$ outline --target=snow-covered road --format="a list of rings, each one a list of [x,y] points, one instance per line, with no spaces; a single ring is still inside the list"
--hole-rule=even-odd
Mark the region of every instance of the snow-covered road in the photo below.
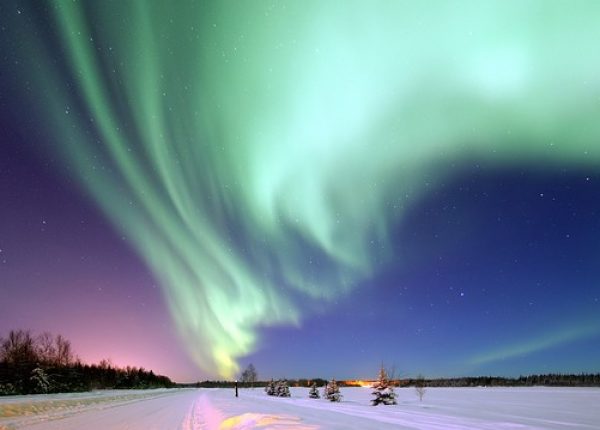
[[[343,402],[337,403],[307,398],[308,388],[292,388],[292,397],[287,399],[269,397],[260,389],[240,391],[240,398],[235,398],[232,389],[206,389],[109,391],[76,394],[0,397],[0,429],[63,430],[85,429],[158,430],[282,429],[301,430],[332,429],[436,429],[440,430],[493,429],[600,429],[600,389],[535,388],[475,388],[429,389],[422,403],[418,401],[413,389],[400,389],[397,406],[369,406],[370,390],[363,388],[342,388]]]

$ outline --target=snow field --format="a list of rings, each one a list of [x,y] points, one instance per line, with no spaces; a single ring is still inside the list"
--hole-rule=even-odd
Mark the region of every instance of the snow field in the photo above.
[[[20,396],[0,398],[0,429],[63,430],[81,429],[162,430],[212,430],[269,429],[273,430],[362,429],[429,429],[438,430],[495,429],[600,429],[600,388],[428,388],[421,403],[413,388],[398,389],[398,406],[369,406],[373,397],[369,388],[341,388],[343,398],[340,404],[321,399],[308,399],[309,388],[292,387],[291,398],[269,397],[261,388],[240,390],[240,397],[235,398],[233,389],[132,390],[54,395]]]

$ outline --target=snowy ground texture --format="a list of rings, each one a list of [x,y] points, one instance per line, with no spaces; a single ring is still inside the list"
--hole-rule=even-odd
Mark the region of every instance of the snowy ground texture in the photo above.
[[[600,389],[576,388],[429,388],[421,403],[412,388],[398,390],[398,406],[370,406],[371,390],[367,388],[342,388],[343,401],[339,403],[308,399],[308,388],[291,388],[292,398],[267,397],[262,389],[240,389],[240,398],[235,398],[233,389],[130,390],[126,391],[108,391],[72,394],[0,397],[0,429],[64,430],[83,429],[160,430],[281,429],[302,430],[329,429],[433,429],[446,430],[469,429],[600,429]]]

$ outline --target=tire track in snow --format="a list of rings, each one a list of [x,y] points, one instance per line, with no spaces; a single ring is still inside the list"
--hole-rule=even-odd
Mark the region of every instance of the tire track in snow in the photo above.
[[[222,412],[213,405],[206,394],[202,394],[192,404],[182,424],[182,430],[219,430],[220,424],[225,418]]]

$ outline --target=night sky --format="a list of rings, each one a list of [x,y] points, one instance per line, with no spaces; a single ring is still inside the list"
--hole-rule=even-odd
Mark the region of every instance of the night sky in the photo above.
[[[600,371],[600,45],[599,2],[524,1],[407,3],[392,1],[321,2],[85,1],[24,2],[2,1],[0,9],[0,337],[18,328],[64,334],[84,362],[110,358],[115,364],[142,366],[180,381],[233,377],[251,361],[262,377],[374,378],[382,361],[400,376],[518,375],[531,373]]]

